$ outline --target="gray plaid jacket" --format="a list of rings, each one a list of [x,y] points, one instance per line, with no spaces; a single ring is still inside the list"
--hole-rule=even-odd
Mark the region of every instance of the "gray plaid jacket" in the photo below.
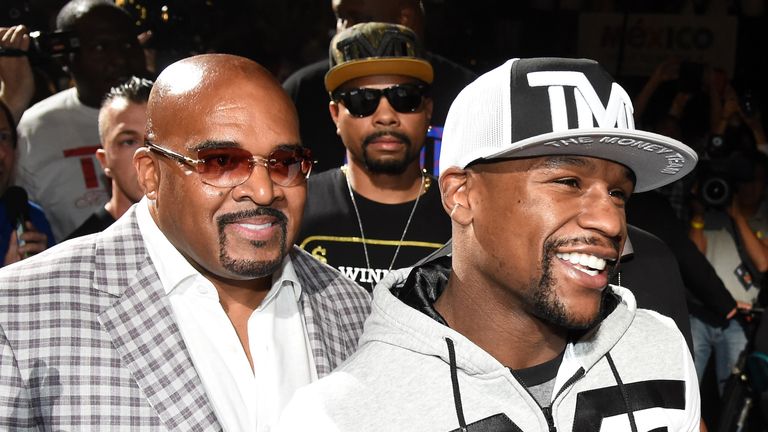
[[[143,243],[134,211],[130,211],[104,232],[63,243],[37,256],[0,270],[0,430],[44,430],[49,431],[128,430],[212,431],[221,429],[172,314],[172,309]],[[319,377],[326,375],[354,351],[370,308],[368,292],[294,246],[291,257],[304,292],[300,301]]]

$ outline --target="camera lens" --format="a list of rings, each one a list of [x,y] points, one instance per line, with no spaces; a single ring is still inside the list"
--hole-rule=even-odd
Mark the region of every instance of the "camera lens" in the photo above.
[[[720,158],[725,156],[729,153],[729,149],[726,145],[726,140],[722,136],[718,135],[713,135],[710,139],[707,146],[706,151],[707,156],[714,158]]]
[[[732,192],[732,188],[729,182],[725,179],[721,177],[710,177],[703,182],[701,189],[701,195],[705,204],[714,207],[722,207],[726,205],[730,202]]]

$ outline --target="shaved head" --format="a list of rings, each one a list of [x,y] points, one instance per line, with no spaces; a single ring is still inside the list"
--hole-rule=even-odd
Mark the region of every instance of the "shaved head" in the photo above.
[[[58,30],[73,30],[78,20],[95,8],[102,8],[111,9],[125,16],[130,20],[130,15],[124,10],[111,1],[105,0],[71,0],[64,5],[60,10],[57,16],[56,26]]]
[[[205,54],[187,58],[172,64],[162,71],[152,88],[148,104],[148,136],[152,139],[164,140],[163,135],[166,131],[164,126],[175,126],[179,114],[198,109],[213,109],[227,103],[228,98],[237,98],[243,89],[236,82],[244,82],[249,88],[265,97],[264,102],[284,107],[295,116],[295,108],[283,90],[279,81],[264,67],[246,58],[225,54]],[[199,103],[199,96],[217,94],[218,103],[205,106],[193,106]]]

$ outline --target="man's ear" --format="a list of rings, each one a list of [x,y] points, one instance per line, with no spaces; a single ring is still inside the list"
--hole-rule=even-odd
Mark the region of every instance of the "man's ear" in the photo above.
[[[333,101],[329,101],[329,112],[331,116],[332,120],[336,126],[336,132],[338,136],[339,134],[338,121],[340,108],[337,102]]]
[[[111,172],[111,168],[107,167],[106,160],[106,154],[104,149],[100,148],[95,152],[95,156],[102,168],[104,172],[107,177],[112,178]]]
[[[138,177],[137,179],[146,197],[151,200],[156,200],[158,191],[160,172],[157,160],[150,154],[151,152],[148,148],[143,147],[136,150],[133,157],[133,163]]]
[[[470,225],[473,219],[472,212],[469,202],[467,181],[468,179],[467,172],[457,167],[450,167],[440,175],[439,182],[442,195],[442,202],[444,208],[454,222],[464,226]]]

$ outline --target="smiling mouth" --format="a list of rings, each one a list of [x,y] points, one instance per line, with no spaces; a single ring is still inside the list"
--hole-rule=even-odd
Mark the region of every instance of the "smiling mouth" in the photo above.
[[[608,264],[612,264],[613,262],[590,254],[571,252],[573,253],[556,253],[557,258],[570,263],[576,269],[590,276],[595,276],[605,269]]]
[[[250,230],[254,230],[254,231],[266,229],[279,224],[278,220],[274,222],[272,222],[260,224],[254,224],[241,222],[237,223],[237,225]]]

